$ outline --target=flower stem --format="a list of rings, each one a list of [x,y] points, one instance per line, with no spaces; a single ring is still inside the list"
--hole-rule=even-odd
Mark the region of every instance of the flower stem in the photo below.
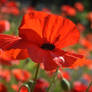
[[[35,83],[36,85],[36,80],[37,80],[40,67],[40,64],[38,64],[36,69],[35,76],[33,80],[34,80],[34,83],[32,84],[31,91],[32,92],[34,91]]]
[[[86,88],[86,92],[90,92],[89,91],[90,86],[91,88],[92,82],[91,80],[90,85],[89,83],[87,90]]]
[[[50,91],[55,82],[57,78],[58,71],[59,67],[57,68],[52,80],[51,81],[50,85],[47,91],[47,92],[51,92]]]

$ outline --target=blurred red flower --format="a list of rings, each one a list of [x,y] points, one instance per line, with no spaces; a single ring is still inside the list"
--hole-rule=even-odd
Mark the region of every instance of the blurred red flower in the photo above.
[[[92,70],[92,60],[91,59],[87,59],[86,58],[85,63],[84,65],[88,67],[88,69]]]
[[[83,79],[88,81],[88,83],[90,83],[92,79],[92,76],[88,74],[84,73],[83,75]]]
[[[3,31],[8,31],[10,28],[10,23],[6,20],[0,20],[0,33],[5,32]]]
[[[3,50],[12,49],[12,48],[16,50],[16,48],[19,48],[21,51],[21,49],[25,51],[25,53],[22,52],[24,56],[28,52],[29,57],[35,62],[38,63],[43,63],[44,65],[45,70],[51,70],[55,69],[59,66],[68,67],[75,67],[83,63],[84,62],[76,63],[78,58],[79,59],[83,58],[83,56],[81,55],[76,54],[68,52],[66,52],[62,50],[61,49],[68,46],[76,44],[78,42],[79,38],[80,35],[78,30],[74,23],[73,23],[69,20],[60,16],[55,15],[51,14],[49,14],[39,11],[33,11],[33,10],[29,13],[24,15],[22,22],[19,28],[19,37],[6,35],[2,34],[0,34],[0,48],[5,49]],[[17,54],[15,57],[17,58]],[[20,58],[22,58],[21,56]]]
[[[8,0],[0,0],[0,5],[5,4],[7,1]]]
[[[86,39],[90,41],[91,43],[92,41],[92,33],[91,35],[90,33],[86,35]]]
[[[79,12],[83,12],[84,10],[84,5],[80,2],[76,2],[74,5],[74,6]]]
[[[66,71],[62,72],[64,71],[59,71],[58,76],[59,79],[62,79],[62,77],[66,79],[67,80],[71,80],[71,78],[69,72],[64,72]]]
[[[86,17],[87,17],[87,18],[92,24],[92,12],[89,12]]]
[[[0,92],[8,92],[6,86],[2,83],[0,83]]]
[[[78,81],[76,81],[75,83],[74,81],[74,86],[71,92],[85,92],[87,87],[86,85]]]
[[[11,14],[16,16],[19,15],[20,12],[18,8],[16,7],[7,7],[5,6],[1,8],[1,12],[7,14]]]
[[[20,69],[13,69],[12,72],[16,79],[23,82],[29,80],[29,79],[31,76],[31,75],[28,71]]]
[[[78,28],[80,32],[82,32],[86,29],[85,26],[79,23],[77,24],[77,28]]]
[[[34,92],[46,92],[46,88],[48,88],[49,84],[46,80],[40,78],[40,79],[37,80],[34,90]],[[28,92],[28,89],[26,87],[22,87],[20,92]]]
[[[12,7],[18,7],[17,3],[13,1],[9,1],[5,4],[6,6],[11,8]]]
[[[10,81],[11,77],[10,71],[7,69],[0,69],[0,78],[2,78],[8,82]]]
[[[86,92],[86,90],[88,86],[78,81],[74,82],[74,85],[71,92]],[[92,92],[92,86],[89,88],[89,92]]]
[[[87,48],[88,49],[92,51],[92,43],[88,40],[84,38],[82,38],[80,42],[80,44]]]
[[[63,5],[62,7],[61,5],[61,11],[67,15],[70,16],[76,16],[76,10],[71,6],[67,5]]]
[[[4,65],[8,65],[19,64],[19,60],[17,60],[13,57],[15,57],[17,53],[13,53],[15,52],[10,50],[11,51],[4,51],[0,50],[0,64]],[[21,54],[20,53],[20,55],[21,55]]]
[[[79,48],[78,50],[78,54],[79,53],[86,57],[90,56],[89,50],[84,48],[83,50],[83,48]]]

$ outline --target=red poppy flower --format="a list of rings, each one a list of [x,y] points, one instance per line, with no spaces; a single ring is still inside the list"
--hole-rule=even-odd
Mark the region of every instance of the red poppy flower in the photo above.
[[[89,12],[87,15],[88,22],[89,20],[92,24],[92,12]]]
[[[17,91],[18,89],[18,85],[16,84],[12,84],[11,86],[14,91]]]
[[[76,16],[76,10],[71,6],[67,5],[63,5],[62,7],[61,5],[61,11],[67,15],[70,16]]]
[[[17,7],[18,6],[16,2],[12,1],[10,1],[6,3],[6,6],[9,7]]]
[[[92,43],[88,40],[84,38],[82,38],[82,41],[81,39],[80,44],[87,48],[88,49],[92,51]]]
[[[33,92],[46,92],[46,88],[48,88],[49,84],[46,80],[40,78],[40,79],[37,80],[35,87]],[[20,92],[28,92],[28,89],[26,87],[22,87]]]
[[[82,32],[86,29],[85,26],[79,23],[78,22],[77,26],[80,32]]]
[[[87,85],[82,83],[78,81],[76,81],[75,83],[74,81],[74,86],[72,90],[70,91],[73,92],[86,92],[86,89],[89,87]],[[92,92],[92,85],[89,89],[89,92]]]
[[[86,85],[78,81],[76,81],[75,83],[74,81],[74,86],[71,92],[85,92],[87,87]]]
[[[46,80],[40,78],[40,79],[37,80],[34,90],[34,92],[46,92],[46,88],[48,88],[49,84]]]
[[[78,50],[78,54],[79,53],[87,57],[88,56],[90,56],[90,54],[89,50],[84,48],[83,50],[83,48],[79,48]]]
[[[1,5],[7,3],[7,0],[0,0],[0,3]]]
[[[90,41],[91,43],[92,41],[92,33],[91,35],[90,33],[86,35],[86,39]]]
[[[77,43],[79,39],[79,32],[76,27],[74,23],[73,23],[69,20],[60,16],[52,14],[48,14],[40,11],[32,11],[29,13],[24,15],[22,22],[19,28],[19,37],[6,35],[2,34],[0,34],[0,48],[5,49],[17,49],[15,48],[24,49],[24,47],[27,51],[26,54],[28,51],[29,56],[34,62],[39,63],[43,63],[46,70],[52,70],[57,68],[57,66],[71,67],[74,66],[74,65],[77,59],[82,58],[82,57],[83,56],[72,53],[66,52],[62,50],[61,49],[68,46],[73,45]],[[78,62],[75,66],[78,66],[79,64]]]
[[[20,12],[18,8],[14,7],[15,8],[10,9],[10,13],[16,16],[19,15]]]
[[[92,70],[92,60],[88,59],[86,59],[86,63],[84,65],[88,67],[88,69]]]
[[[92,76],[88,74],[84,73],[86,74],[83,74],[83,79],[87,81],[89,82],[87,83],[90,83],[92,79]]]
[[[8,92],[7,88],[6,87],[3,83],[0,83],[0,92]]]
[[[12,74],[13,72],[13,74],[16,78],[16,79],[21,81],[25,81],[29,80],[30,76],[31,76],[30,73],[25,70],[17,69],[13,69]]]
[[[0,33],[6,31],[8,31],[10,28],[10,23],[6,20],[0,20]]]
[[[15,16],[19,15],[20,12],[18,8],[16,7],[11,7],[13,8],[9,7],[5,7],[7,6],[3,7],[2,6],[1,11],[2,13],[15,15]]]
[[[77,10],[81,12],[84,11],[84,5],[80,2],[76,2],[74,5],[74,6]]]
[[[10,81],[11,77],[10,71],[6,69],[0,69],[0,78],[2,78],[8,82]]]

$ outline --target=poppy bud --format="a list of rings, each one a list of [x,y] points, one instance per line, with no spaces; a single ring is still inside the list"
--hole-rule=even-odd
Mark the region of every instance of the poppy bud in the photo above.
[[[23,92],[23,90],[27,90],[24,92],[30,92],[32,84],[35,83],[31,80],[27,81],[29,82],[26,82],[20,86],[19,90],[17,91],[19,92]]]
[[[69,91],[70,89],[70,83],[64,78],[62,78],[61,82],[61,86],[64,91]]]

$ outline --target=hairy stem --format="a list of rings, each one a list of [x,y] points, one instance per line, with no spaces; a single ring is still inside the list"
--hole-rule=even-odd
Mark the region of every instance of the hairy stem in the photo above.
[[[37,80],[40,67],[40,64],[38,64],[36,70],[34,80],[33,78],[34,81],[31,88],[31,92],[35,91],[34,90],[35,84],[36,84],[36,80]]]
[[[50,85],[47,91],[47,92],[51,92],[50,91],[55,82],[57,78],[58,70],[58,68],[57,68],[52,80],[51,81]]]
[[[89,90],[92,84],[92,80],[89,84],[87,90],[86,88],[86,92],[89,92]]]

